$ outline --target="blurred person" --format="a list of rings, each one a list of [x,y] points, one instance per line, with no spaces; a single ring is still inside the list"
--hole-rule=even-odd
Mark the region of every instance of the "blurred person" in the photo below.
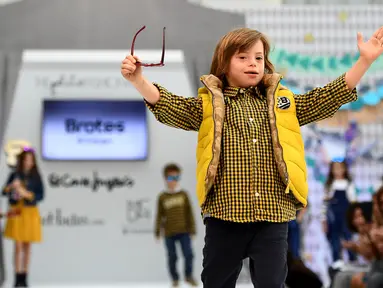
[[[167,254],[169,272],[173,283],[173,287],[179,287],[179,277],[176,266],[177,259],[176,242],[180,244],[184,258],[185,282],[194,287],[199,286],[193,277],[193,251],[191,242],[191,238],[195,235],[196,231],[194,218],[191,206],[187,192],[180,187],[179,182],[181,175],[181,168],[176,164],[167,164],[164,169],[163,174],[166,184],[166,190],[161,193],[158,198],[155,235],[158,240],[163,233]]]
[[[203,262],[202,281],[205,288],[235,287],[243,259],[249,256],[252,260],[253,283],[255,287],[283,288],[287,273],[287,245],[288,222],[296,218],[296,210],[306,206],[308,189],[304,150],[300,127],[333,116],[343,104],[357,100],[356,86],[372,64],[383,52],[383,28],[378,29],[368,41],[364,41],[362,35],[358,33],[357,43],[360,54],[359,58],[350,70],[329,84],[301,95],[295,95],[286,88],[280,85],[281,75],[277,74],[269,58],[270,44],[265,35],[258,31],[246,28],[241,28],[232,31],[221,38],[214,52],[210,75],[200,77],[204,87],[199,89],[197,97],[177,96],[158,84],[152,83],[142,75],[142,67],[152,65],[141,62],[137,56],[128,54],[121,64],[121,74],[142,94],[149,109],[161,123],[184,130],[199,131],[197,150],[197,194],[206,228]]]
[[[299,210],[297,213],[296,219],[289,222],[288,225],[288,239],[289,249],[293,258],[296,259],[300,259],[301,239],[301,237],[300,226],[303,220],[306,211],[306,207],[305,209]]]
[[[383,287],[383,262],[382,258],[383,254],[383,228],[381,224],[382,214],[381,200],[383,203],[383,188],[377,191],[373,198],[373,221],[371,226],[367,223],[363,225],[363,219],[357,209],[355,212],[355,222],[357,221],[359,213],[359,225],[362,229],[359,228],[360,234],[360,238],[357,243],[351,241],[343,243],[343,246],[363,255],[366,259],[371,260],[371,266],[368,272],[364,273],[359,273],[352,276],[351,287],[358,288],[378,288]]]
[[[17,166],[15,171],[11,172],[3,189],[3,194],[8,197],[9,208],[10,212],[17,211],[20,215],[7,218],[4,233],[4,237],[11,239],[15,242],[14,258],[15,280],[14,287],[28,287],[27,277],[29,269],[31,250],[31,243],[42,242],[41,220],[39,210],[37,206],[39,202],[43,200],[44,196],[44,190],[43,183],[37,165],[34,150],[26,146],[18,157]]]
[[[352,235],[347,226],[346,221],[346,214],[350,204],[356,201],[356,192],[355,187],[351,179],[348,167],[345,161],[341,162],[336,162],[334,161],[330,163],[329,172],[325,186],[325,201],[327,209],[326,210],[326,223],[324,223],[325,231],[331,247],[333,260],[335,262],[341,259],[341,254],[342,250],[341,241],[342,239],[347,241],[351,239]],[[348,250],[349,258],[351,262],[356,260],[355,254]]]
[[[372,202],[356,203],[351,204],[347,211],[346,216],[346,222],[349,230],[354,233],[358,235],[362,241],[368,240],[364,236],[371,230],[372,224]],[[369,270],[365,267],[358,267],[348,267],[348,271],[340,271],[336,273],[334,280],[331,287],[334,288],[352,287],[356,287],[360,284],[356,284],[364,279],[365,279],[367,273],[361,270]],[[373,259],[373,252],[370,248],[366,249],[362,247],[358,247],[361,245],[356,241],[348,241],[342,240],[342,247],[354,250],[354,252],[360,254],[365,259],[369,262]]]

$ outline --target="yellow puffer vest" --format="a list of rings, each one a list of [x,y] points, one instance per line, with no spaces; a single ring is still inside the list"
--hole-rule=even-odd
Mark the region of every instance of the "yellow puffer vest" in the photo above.
[[[305,207],[307,204],[308,188],[307,177],[307,170],[305,161],[303,140],[300,131],[300,127],[296,115],[296,108],[293,93],[281,85],[280,86],[281,75],[277,74],[271,74],[264,77],[264,81],[268,106],[268,110],[271,133],[275,158],[279,172],[286,186],[286,193],[292,192],[295,197],[301,204],[298,208]],[[203,102],[203,118],[198,135],[198,142],[196,154],[197,158],[197,195],[200,206],[205,202],[207,194],[213,185],[219,163],[222,139],[222,132],[225,115],[225,104],[222,89],[222,84],[220,80],[213,75],[201,76],[201,80],[205,87],[200,88],[198,92]],[[288,104],[288,110],[283,106]]]

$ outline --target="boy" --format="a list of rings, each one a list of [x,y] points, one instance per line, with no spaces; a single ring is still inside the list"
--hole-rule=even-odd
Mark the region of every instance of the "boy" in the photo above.
[[[300,131],[300,126],[330,117],[344,104],[357,100],[356,86],[371,65],[383,52],[383,27],[376,31],[369,41],[363,42],[362,34],[358,34],[359,59],[348,72],[322,88],[316,88],[304,95],[295,95],[280,84],[281,75],[274,73],[274,67],[269,59],[270,45],[265,35],[255,30],[244,28],[234,30],[225,35],[218,43],[213,57],[210,75],[200,78],[205,87],[199,89],[199,96],[187,98],[175,95],[159,85],[150,83],[142,74],[142,65],[136,56],[129,55],[122,61],[121,73],[143,96],[149,108],[160,122],[180,129],[198,131],[197,164],[197,194],[206,227],[202,280],[205,288],[234,288],[241,267],[242,259],[249,257],[253,260],[251,269],[254,286],[260,288],[283,288],[287,273],[287,240],[288,222],[296,218],[296,210],[307,205],[308,186],[303,143]]]
[[[168,267],[173,283],[173,287],[179,287],[179,278],[176,267],[177,256],[176,249],[176,242],[179,242],[185,259],[185,281],[189,284],[194,287],[198,286],[192,276],[193,264],[193,254],[190,236],[195,234],[195,224],[191,206],[187,193],[179,187],[179,183],[181,172],[180,166],[174,164],[169,164],[165,166],[163,174],[166,182],[167,189],[159,195],[155,230],[156,238],[159,239],[161,234],[161,229],[163,231],[168,257]]]

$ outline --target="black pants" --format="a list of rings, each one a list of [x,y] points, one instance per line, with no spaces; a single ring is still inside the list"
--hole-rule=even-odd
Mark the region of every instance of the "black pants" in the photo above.
[[[280,288],[285,287],[284,284],[287,274],[287,254],[288,246],[287,241],[288,223],[271,223],[267,222],[247,223],[237,223],[224,221],[213,218],[206,218],[205,223],[206,227],[205,244],[203,251],[203,270],[201,276],[204,288],[234,288],[238,277],[242,267],[242,260],[248,257],[250,258],[250,269],[252,281],[255,288]]]

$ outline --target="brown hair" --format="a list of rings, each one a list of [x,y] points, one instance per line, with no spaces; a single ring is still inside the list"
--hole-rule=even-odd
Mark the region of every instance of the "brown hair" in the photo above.
[[[22,174],[25,172],[24,169],[24,164],[26,156],[29,154],[31,155],[33,159],[33,163],[34,163],[30,171],[28,172],[29,176],[38,180],[42,180],[41,179],[38,167],[36,161],[36,157],[34,152],[30,151],[23,151],[22,153],[18,155],[18,159],[17,163],[16,170],[17,173]]]
[[[164,177],[167,177],[169,173],[174,172],[180,173],[181,172],[181,168],[176,164],[175,163],[171,163],[169,164],[168,164],[164,167],[163,172]]]
[[[270,74],[275,72],[274,65],[270,62],[269,57],[270,49],[271,49],[269,41],[265,35],[259,31],[247,28],[240,28],[231,31],[225,35],[221,38],[217,45],[214,53],[210,70],[210,74],[212,74],[219,78],[223,83],[223,87],[227,86],[227,81],[225,75],[227,72],[231,59],[234,54],[238,52],[242,52],[247,50],[251,47],[258,41],[262,41],[264,48],[265,74]]]
[[[334,181],[333,166],[334,168],[335,163],[339,163],[342,164],[345,170],[344,173],[344,178],[350,182],[352,181],[350,174],[348,165],[347,165],[346,161],[339,162],[333,161],[330,163],[328,175],[325,185],[325,187],[328,193],[331,186]]]

